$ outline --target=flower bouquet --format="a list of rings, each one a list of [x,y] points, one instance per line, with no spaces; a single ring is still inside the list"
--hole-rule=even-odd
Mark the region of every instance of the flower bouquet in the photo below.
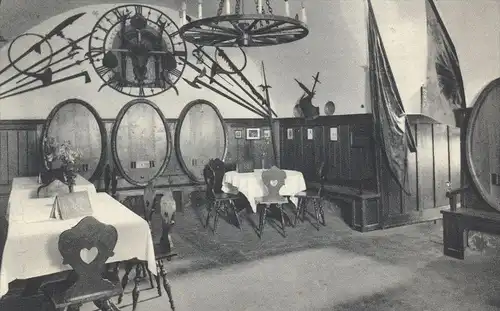
[[[46,185],[57,179],[69,186],[70,192],[73,192],[73,188],[75,183],[75,179],[77,170],[75,165],[80,159],[82,155],[78,149],[73,147],[70,141],[64,141],[61,143],[57,142],[55,138],[51,137],[45,137],[43,143],[43,148],[45,163],[48,170],[41,175],[42,183]]]

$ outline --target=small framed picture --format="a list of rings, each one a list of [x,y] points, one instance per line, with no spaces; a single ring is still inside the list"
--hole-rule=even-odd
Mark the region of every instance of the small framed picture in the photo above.
[[[271,130],[269,129],[264,129],[263,132],[263,138],[270,138],[271,136]]]
[[[287,131],[287,138],[288,140],[292,140],[294,135],[293,134],[293,130],[292,128],[288,128]]]
[[[338,131],[337,127],[331,127],[330,130],[330,141],[338,141]]]
[[[308,130],[307,128],[307,139],[309,140],[313,140],[313,129],[309,128]]]
[[[238,139],[242,139],[242,130],[235,130],[234,135],[235,133],[235,138]]]
[[[246,130],[246,139],[249,140],[256,140],[260,139],[261,135],[260,130],[260,128],[249,128],[247,129]]]

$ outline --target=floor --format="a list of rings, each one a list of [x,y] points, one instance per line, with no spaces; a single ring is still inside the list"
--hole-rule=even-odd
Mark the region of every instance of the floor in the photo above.
[[[286,239],[271,224],[266,227],[261,241],[252,227],[258,220],[257,216],[243,217],[242,231],[222,218],[215,234],[204,227],[205,209],[201,199],[193,194],[191,204],[186,205],[183,213],[178,213],[173,238],[179,257],[167,264],[177,310],[209,311],[214,310],[299,310],[318,311],[323,310],[348,311],[374,310],[385,311],[425,311],[500,310],[499,290],[500,260],[497,254],[468,251],[466,259],[462,261],[444,257],[442,253],[442,231],[440,221],[365,233],[354,232],[342,221],[338,207],[330,203],[325,203],[327,226],[316,230],[310,222],[298,223],[296,228],[288,227]],[[157,297],[156,290],[148,289],[148,282],[143,283],[138,310],[169,310],[167,296]],[[0,304],[0,310],[40,310],[40,301],[34,299],[21,302],[14,300]],[[124,302],[120,306],[122,310],[131,310],[131,285],[126,291]],[[85,305],[81,311],[95,310],[94,305]]]

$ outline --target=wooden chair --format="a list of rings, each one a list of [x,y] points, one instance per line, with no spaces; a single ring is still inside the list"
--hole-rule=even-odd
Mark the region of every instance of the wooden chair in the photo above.
[[[163,260],[165,259],[169,261],[178,254],[172,252],[172,248],[170,236],[170,232],[175,222],[175,204],[173,208],[162,206],[161,210],[162,226],[161,232],[152,230],[152,236],[154,243],[154,249],[157,266],[157,274],[155,278],[158,295],[162,297],[162,291],[160,281],[161,278],[165,290],[169,299],[171,310],[175,311],[175,307],[171,290],[171,286],[167,278]],[[122,279],[121,284],[124,291],[129,279],[129,274],[135,266],[134,287],[132,293],[132,310],[136,309],[138,303],[140,290],[139,289],[140,282],[148,272],[151,288],[154,288],[153,278],[151,273],[144,262],[135,260],[126,262],[125,273]],[[155,197],[156,199],[156,191],[152,183],[145,187],[143,198],[144,204],[144,208],[142,217],[147,221],[151,230],[154,216],[156,212]],[[118,299],[118,303],[122,302],[123,292]],[[165,202],[160,202],[160,205],[166,205]]]
[[[280,212],[281,219],[281,223],[283,234],[286,238],[286,232],[285,228],[284,215],[283,204],[289,203],[287,199],[279,194],[280,189],[284,186],[286,177],[286,173],[282,170],[274,166],[268,170],[263,171],[262,175],[262,179],[263,183],[267,190],[267,194],[261,198],[257,199],[256,202],[258,205],[262,205],[265,207],[261,208],[259,220],[259,238],[262,238],[264,226],[265,225],[267,213],[272,205],[276,205]]]
[[[238,195],[225,193],[222,190],[222,183],[225,172],[225,164],[219,159],[211,159],[204,170],[204,176],[207,186],[206,195],[208,203],[208,208],[206,222],[206,227],[208,227],[209,222],[212,211],[215,211],[213,232],[216,232],[219,214],[224,211],[227,215],[227,207],[230,206],[236,218],[239,229],[242,230],[238,213],[234,201],[238,199]]]
[[[91,216],[87,216],[72,228],[63,232],[59,238],[58,247],[64,264],[69,264],[73,269],[68,278],[63,281],[46,284],[42,290],[56,310],[78,310],[83,303],[92,302],[101,310],[119,310],[109,299],[123,292],[120,282],[113,282],[102,277],[107,259],[113,256],[118,237],[116,228],[110,225],[103,224]]]
[[[295,196],[298,200],[296,214],[294,222],[294,227],[297,223],[297,219],[301,216],[301,220],[303,223],[308,203],[312,202],[314,209],[314,215],[317,222],[317,230],[319,230],[319,226],[320,222],[324,227],[326,225],[323,207],[321,203],[323,197],[324,183],[326,180],[326,171],[325,169],[326,165],[323,161],[318,172],[319,177],[320,181],[320,185],[319,189],[308,189],[293,196]]]

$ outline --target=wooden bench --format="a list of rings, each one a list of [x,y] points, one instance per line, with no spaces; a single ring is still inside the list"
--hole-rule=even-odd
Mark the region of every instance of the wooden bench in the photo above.
[[[365,232],[375,230],[380,228],[379,216],[380,206],[380,194],[374,192],[351,187],[336,185],[332,185],[324,184],[324,195],[333,200],[340,200],[345,202],[349,205],[349,209],[344,209],[342,213],[344,220],[350,227],[358,231]],[[320,187],[319,183],[312,182],[307,185],[314,188]]]
[[[465,208],[464,209],[452,210],[444,210],[440,212],[443,214],[443,233],[444,255],[463,260],[467,241],[467,231],[472,230],[492,234],[500,235],[500,213],[469,209]]]

